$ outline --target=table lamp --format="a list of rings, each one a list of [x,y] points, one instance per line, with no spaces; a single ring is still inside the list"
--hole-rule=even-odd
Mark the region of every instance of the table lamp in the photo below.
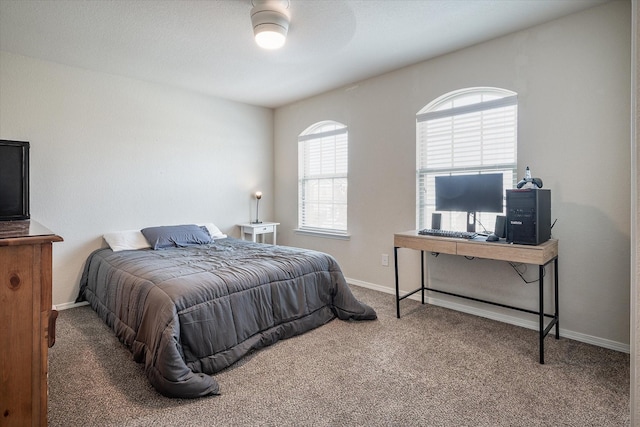
[[[256,200],[257,198],[256,207],[256,220],[251,223],[255,224],[259,224],[263,222],[259,220],[259,202],[262,196],[262,192],[261,191],[257,191],[255,194]]]

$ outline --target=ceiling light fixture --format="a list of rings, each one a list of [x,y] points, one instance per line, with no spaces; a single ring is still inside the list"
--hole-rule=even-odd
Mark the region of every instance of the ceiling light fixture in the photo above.
[[[265,49],[277,49],[282,47],[285,43],[289,25],[290,17],[288,12],[289,4],[289,0],[252,0],[251,19],[256,42],[261,47]]]

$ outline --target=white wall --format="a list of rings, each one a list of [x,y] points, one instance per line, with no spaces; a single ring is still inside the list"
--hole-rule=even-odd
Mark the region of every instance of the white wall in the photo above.
[[[266,217],[271,216],[273,187],[273,111],[121,77],[74,68],[0,52],[0,138],[31,141],[31,217],[63,237],[65,242],[54,244],[53,303],[60,304],[75,301],[82,267],[89,253],[103,245],[102,234],[113,231],[142,228],[148,226],[214,221],[224,232],[239,236],[235,223],[249,220],[255,206],[251,194],[258,188],[265,193],[260,210]]]
[[[389,268],[381,266],[381,254],[393,254],[393,232],[415,229],[415,115],[421,108],[439,96],[457,89],[475,86],[496,86],[519,93],[519,130],[518,163],[521,175],[527,164],[552,192],[553,237],[560,240],[560,326],[563,335],[614,348],[629,349],[630,193],[629,119],[630,111],[630,2],[618,1],[472,47],[277,109],[275,116],[275,220],[282,222],[279,243],[323,250],[336,256],[347,277],[361,284],[390,291],[394,288],[393,257]],[[312,123],[329,119],[348,124],[350,144],[349,201],[349,230],[352,238],[347,241],[297,235],[292,231],[297,225],[297,135]],[[537,284],[525,285],[507,263],[482,260],[470,260],[443,255],[430,259],[432,285],[513,304],[537,308]],[[418,287],[418,254],[401,250],[401,288],[406,291]],[[535,323],[526,315],[438,296],[441,304],[464,304],[462,308],[506,319]],[[529,265],[528,279],[536,279],[537,268]]]

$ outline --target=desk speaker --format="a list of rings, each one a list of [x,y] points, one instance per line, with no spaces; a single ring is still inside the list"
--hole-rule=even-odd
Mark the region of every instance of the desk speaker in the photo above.
[[[551,207],[550,190],[546,189],[515,189],[506,191],[507,225],[507,242],[519,244],[536,245],[543,243],[551,238]]]
[[[506,222],[506,216],[498,215],[496,217],[494,230],[494,234],[499,238],[505,238],[506,236],[506,229],[507,231]]]
[[[433,229],[439,230],[441,227],[441,213],[432,213],[431,226],[432,230]]]

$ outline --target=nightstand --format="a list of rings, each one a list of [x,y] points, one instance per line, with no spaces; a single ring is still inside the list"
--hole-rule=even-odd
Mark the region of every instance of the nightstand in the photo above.
[[[254,223],[246,223],[236,224],[240,227],[241,237],[245,241],[245,235],[250,234],[253,242],[257,242],[256,238],[258,235],[262,235],[272,233],[273,235],[273,245],[277,244],[276,243],[276,235],[277,227],[281,223],[269,222],[263,222],[258,224]]]

